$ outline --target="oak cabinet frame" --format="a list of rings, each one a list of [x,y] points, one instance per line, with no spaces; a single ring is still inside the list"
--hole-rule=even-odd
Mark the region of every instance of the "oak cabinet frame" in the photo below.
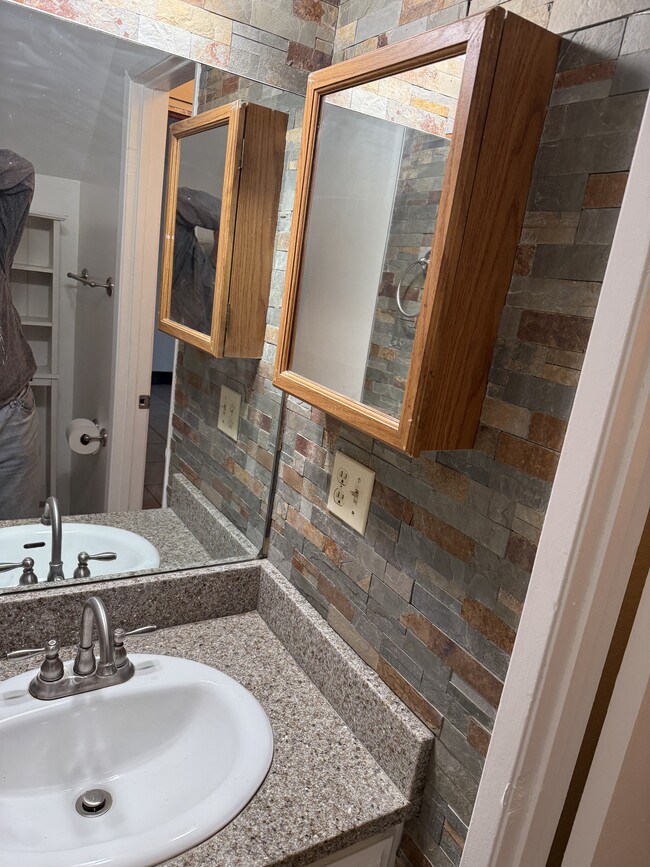
[[[499,319],[511,277],[532,171],[555,71],[559,37],[499,7],[312,73],[309,78],[274,379],[274,385],[384,442],[415,456],[423,450],[472,448],[476,436]],[[423,293],[400,417],[396,418],[340,394],[291,370],[305,242],[321,106],[326,95],[458,55],[466,56],[430,260]]]
[[[288,115],[256,104],[237,101],[173,124],[169,132],[168,169],[163,224],[159,329],[216,357],[262,357],[286,137]],[[214,294],[210,334],[206,334],[171,319],[172,274],[181,143],[185,137],[228,125]]]

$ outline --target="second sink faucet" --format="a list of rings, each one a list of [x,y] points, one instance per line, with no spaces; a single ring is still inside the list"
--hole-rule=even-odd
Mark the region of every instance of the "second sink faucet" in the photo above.
[[[48,581],[63,580],[64,578],[62,558],[62,524],[60,508],[58,501],[55,496],[49,496],[46,501],[41,519],[41,524],[52,527],[52,540],[51,547],[50,566],[47,578]]]

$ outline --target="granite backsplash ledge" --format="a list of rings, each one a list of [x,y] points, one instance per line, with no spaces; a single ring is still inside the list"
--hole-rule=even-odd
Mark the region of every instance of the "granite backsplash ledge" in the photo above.
[[[267,561],[261,566],[258,611],[267,624],[322,693],[404,794],[411,800],[418,798],[422,790],[433,739],[431,732],[394,694],[368,665],[353,651],[288,581]]]
[[[256,558],[258,550],[235,525],[224,516],[201,492],[198,488],[180,473],[173,473],[170,486],[170,506],[186,527],[191,528],[192,533],[211,557],[220,562]]]
[[[260,563],[256,562],[232,564],[161,574],[79,584],[70,583],[63,587],[48,587],[39,592],[0,595],[0,654],[23,647],[42,646],[47,639],[55,636],[61,644],[70,644],[77,640],[82,604],[91,595],[98,595],[106,605],[113,624],[128,630],[151,624],[162,628],[247,612],[256,609],[259,585]]]

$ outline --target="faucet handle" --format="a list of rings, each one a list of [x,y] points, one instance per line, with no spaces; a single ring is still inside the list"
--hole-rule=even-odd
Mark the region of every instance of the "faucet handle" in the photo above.
[[[90,560],[109,561],[117,559],[117,554],[114,552],[104,552],[92,555],[91,555],[84,551],[83,551],[78,554],[78,563],[81,565],[86,563]]]
[[[23,567],[23,562],[16,563],[0,563],[0,572],[10,571],[10,570],[18,568]],[[24,558],[27,559],[29,558]]]
[[[19,563],[0,563],[0,572],[3,572],[22,567],[23,572],[19,580],[19,585],[27,585],[36,584],[38,581],[37,577],[34,571],[34,560],[30,557],[26,557]]]
[[[117,554],[114,552],[104,552],[93,555],[91,555],[84,551],[78,553],[78,565],[73,574],[73,579],[81,579],[91,577],[90,569],[87,564],[89,560],[110,561],[117,559]]]
[[[46,647],[41,647],[39,648],[23,649],[7,652],[5,655],[7,660],[20,660],[41,654],[41,653],[45,653]]]
[[[122,628],[117,627],[114,631],[114,646],[115,662],[118,669],[126,663],[128,658],[124,644],[124,639],[129,636],[136,636],[156,631],[158,627],[155,625],[147,625],[127,632]]]
[[[150,633],[157,630],[158,627],[155,625],[148,625],[146,626],[140,627],[130,631],[124,633],[124,637],[141,635],[142,634]]]
[[[45,653],[45,658],[41,665],[39,675],[40,680],[49,683],[57,681],[63,677],[64,671],[64,666],[59,656],[60,647],[59,642],[55,639],[51,639],[46,642],[45,647],[39,648],[25,649],[9,652],[5,655],[8,660],[18,660]]]

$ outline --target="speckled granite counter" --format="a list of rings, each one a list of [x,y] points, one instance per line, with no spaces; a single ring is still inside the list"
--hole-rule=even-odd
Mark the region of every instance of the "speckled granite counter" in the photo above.
[[[160,558],[159,571],[208,565],[213,559],[186,525],[170,507],[157,509],[117,512],[106,514],[99,514],[64,517],[62,522],[90,523],[121,528],[136,533],[151,542],[159,552]]]
[[[271,772],[250,804],[225,828],[201,845],[165,863],[177,867],[301,867],[402,822],[416,812],[432,741],[431,734],[273,567],[260,561],[214,570],[95,584],[91,589],[105,600],[114,622],[129,628],[152,620],[168,627],[131,643],[133,651],[177,655],[212,665],[238,680],[256,696],[269,716],[274,731],[275,751]],[[90,587],[68,587],[42,594],[6,596],[0,599],[0,621],[11,635],[14,648],[19,634],[26,644],[45,631],[69,642]],[[34,667],[34,662],[0,663],[0,679]],[[211,619],[174,627],[185,617],[195,617],[198,609]]]

